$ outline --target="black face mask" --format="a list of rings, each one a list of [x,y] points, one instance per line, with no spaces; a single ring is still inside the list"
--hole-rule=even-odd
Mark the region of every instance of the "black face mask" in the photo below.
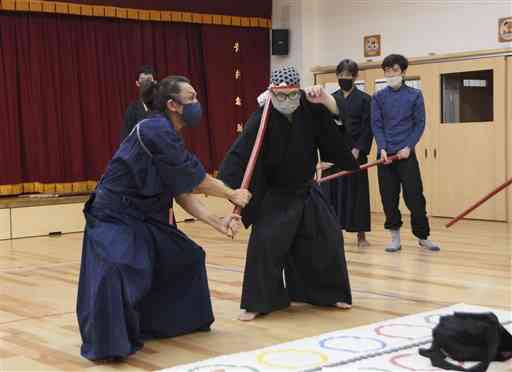
[[[350,91],[354,85],[354,81],[351,79],[347,79],[343,78],[338,80],[340,88],[344,91]]]

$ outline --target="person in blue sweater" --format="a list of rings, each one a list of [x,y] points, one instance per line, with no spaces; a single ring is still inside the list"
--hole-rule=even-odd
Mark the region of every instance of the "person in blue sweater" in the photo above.
[[[411,224],[413,233],[419,240],[419,245],[431,251],[439,251],[440,247],[429,240],[430,229],[426,211],[426,204],[418,161],[414,150],[416,145],[420,140],[425,128],[425,109],[423,96],[420,90],[407,86],[404,82],[404,78],[408,65],[408,60],[402,55],[392,54],[383,59],[382,66],[388,86],[374,94],[372,101],[372,128],[378,148],[378,157],[384,159],[385,163],[378,166],[378,179],[382,203],[386,218],[385,226],[391,233],[391,243],[386,247],[386,251],[393,252],[401,250],[400,229],[402,225],[402,220],[399,205],[400,189],[402,188],[405,202],[411,213]],[[395,154],[401,159],[392,163],[387,162],[388,157]]]

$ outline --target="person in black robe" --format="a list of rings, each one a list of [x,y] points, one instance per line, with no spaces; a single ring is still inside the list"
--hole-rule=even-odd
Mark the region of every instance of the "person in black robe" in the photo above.
[[[140,68],[137,74],[137,79],[135,83],[139,90],[139,98],[128,106],[124,116],[124,122],[121,131],[120,142],[122,142],[131,132],[137,123],[146,118],[150,113],[150,104],[144,96],[144,92],[147,92],[147,87],[155,81],[156,74],[154,68],[146,65]]]
[[[86,222],[78,287],[77,316],[82,340],[81,355],[89,360],[114,360],[126,357],[140,349],[146,339],[176,336],[196,331],[207,331],[214,320],[206,275],[205,256],[203,249],[168,221],[168,207],[173,198],[190,214],[229,237],[236,233],[240,225],[238,216],[216,217],[189,193],[199,192],[224,198],[241,207],[247,205],[251,194],[246,190],[233,190],[207,174],[199,160],[187,150],[177,131],[184,127],[199,124],[201,117],[201,107],[195,91],[186,77],[170,76],[156,86],[154,103],[157,113],[137,125],[115,153],[96,189],[86,204],[84,211]]]
[[[298,88],[291,88],[283,92],[268,92],[272,100],[272,108],[260,155],[257,161],[250,189],[254,197],[242,213],[242,221],[246,227],[253,225],[248,246],[242,291],[240,320],[253,320],[256,316],[289,307],[290,301],[304,302],[316,305],[349,308],[352,301],[342,237],[332,209],[314,181],[315,171],[319,150],[323,159],[333,162],[342,169],[356,169],[358,165],[344,141],[343,134],[336,127],[338,108],[333,97],[320,87],[314,87],[302,91]],[[248,120],[241,135],[231,147],[221,165],[218,177],[233,189],[240,186],[259,127],[262,114],[261,107]],[[293,66],[285,66],[272,71],[272,85],[300,85],[300,76]]]
[[[354,84],[360,70],[356,62],[345,59],[338,64],[336,71],[340,87],[333,95],[340,106],[346,109],[346,117],[343,123],[343,129],[350,134],[346,136],[347,144],[352,150],[353,155],[360,165],[367,163],[372,144],[373,136],[371,128],[371,96],[360,90]],[[330,200],[337,215],[341,229],[348,232],[357,233],[357,243],[360,248],[369,246],[365,233],[371,231],[371,217],[368,172],[362,171],[352,175],[346,176],[322,183],[322,189]],[[329,167],[329,164],[323,164],[319,167],[327,169],[322,175],[326,176],[340,171],[335,166]]]

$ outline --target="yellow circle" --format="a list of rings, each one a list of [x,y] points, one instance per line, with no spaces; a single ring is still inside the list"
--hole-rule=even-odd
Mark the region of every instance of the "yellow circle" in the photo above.
[[[286,350],[274,350],[262,353],[257,356],[257,361],[262,365],[269,367],[276,368],[280,368],[291,369],[299,367],[314,367],[322,365],[328,361],[328,357],[324,354],[320,352],[312,350],[284,349]],[[318,363],[313,363],[306,365],[299,365],[301,366],[293,365],[288,365],[282,364],[270,363],[265,360],[269,354],[277,354],[290,353],[290,352],[304,355],[308,354],[317,356],[320,359]]]

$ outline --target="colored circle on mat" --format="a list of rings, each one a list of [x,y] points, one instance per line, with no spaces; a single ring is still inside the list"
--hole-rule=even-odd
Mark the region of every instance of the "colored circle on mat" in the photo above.
[[[252,367],[247,366],[243,366],[224,364],[214,364],[210,365],[207,365],[193,368],[188,370],[188,372],[202,371],[203,372],[257,372],[261,372],[257,369]]]
[[[378,339],[366,337],[348,336],[337,336],[333,337],[327,338],[320,341],[320,346],[325,349],[348,352],[352,353],[365,352],[370,352],[377,351],[383,349],[387,346],[386,343]],[[337,344],[338,340],[342,344],[338,346]],[[346,347],[350,344],[353,344],[349,347]]]
[[[420,325],[402,324],[388,324],[377,327],[374,331],[377,335],[390,338],[402,339],[413,340],[427,337],[431,337],[432,328],[427,326]],[[417,330],[422,329],[422,332],[417,332],[420,334],[414,334],[414,329]],[[411,331],[413,333],[413,337],[404,335],[411,335]]]
[[[417,372],[424,372],[439,371],[439,369],[432,366],[430,360],[422,357],[418,357],[418,354],[410,353],[405,354],[401,354],[393,356],[390,360],[391,363],[396,366],[410,371]]]
[[[309,368],[318,367],[329,361],[328,356],[320,352],[312,350],[290,349],[285,349],[281,350],[273,350],[259,354],[257,357],[257,362],[266,367],[290,369],[299,368],[305,369]]]

